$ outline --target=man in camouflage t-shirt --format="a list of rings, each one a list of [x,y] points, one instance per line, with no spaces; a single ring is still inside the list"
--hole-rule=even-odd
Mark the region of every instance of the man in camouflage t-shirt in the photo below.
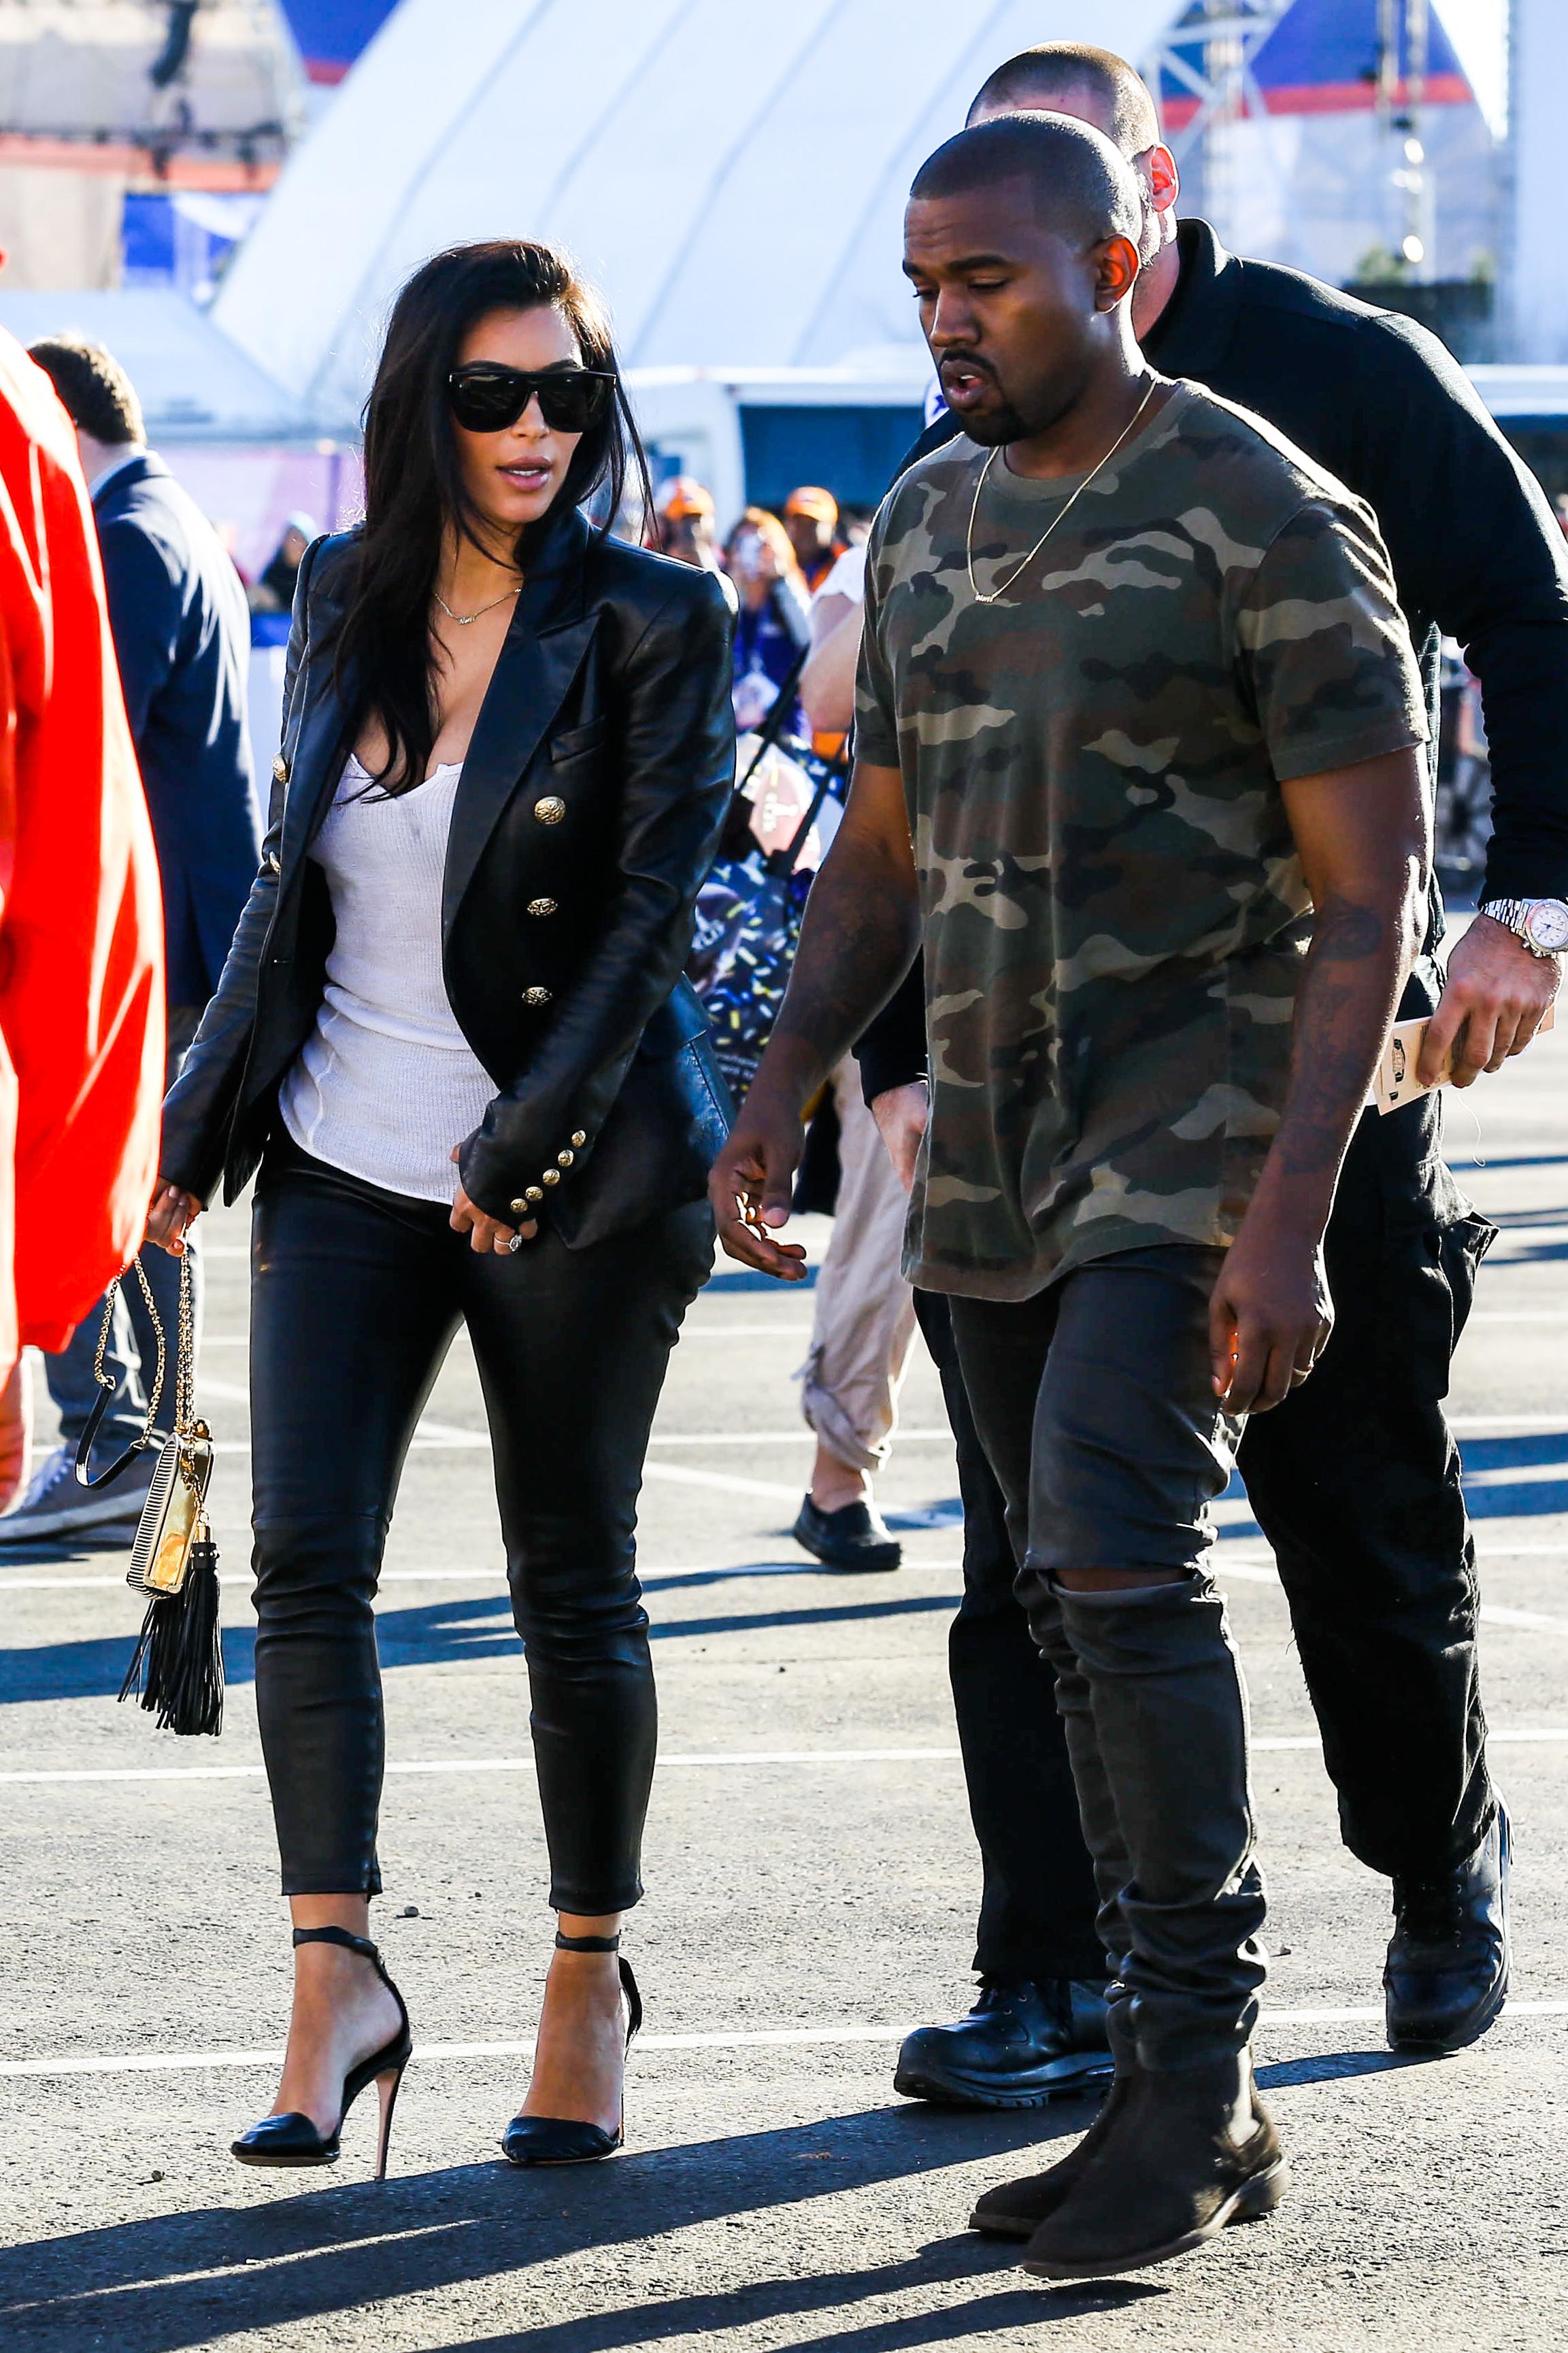
[[[919,874],[927,969],[931,1109],[910,1208],[905,1273],[921,1288],[1001,1300],[1026,1299],[1072,1267],[1162,1241],[1223,1247],[1235,1239],[1278,1124],[1289,1074],[1292,1002],[1310,930],[1308,896],[1279,786],[1423,742],[1421,691],[1380,538],[1368,509],[1258,421],[1196,385],[1173,386],[1094,480],[1019,478],[992,451],[961,438],[908,473],[883,504],[871,537],[857,735],[859,760],[901,769]],[[1048,530],[1047,548],[1013,587],[1021,556]]]
[[[1268,1409],[1309,1374],[1330,1327],[1321,1247],[1340,1167],[1419,934],[1426,852],[1419,680],[1369,512],[1255,418],[1143,366],[1127,320],[1141,213],[1127,165],[1086,125],[1037,114],[991,121],[946,143],[919,174],[906,218],[905,262],[948,400],[968,433],[901,481],[872,535],[855,782],[839,835],[815,884],[785,1006],[711,1187],[721,1240],[731,1255],[788,1279],[800,1273],[797,1246],[780,1241],[805,1103],[924,944],[933,1098],[910,1226],[909,1272],[949,1294],[958,1365],[1019,1554],[1018,1595],[1055,1676],[1110,1968],[1111,2096],[1091,2133],[1051,2172],[986,2194],[975,2225],[1030,2237],[1025,2265],[1048,2277],[1114,2274],[1177,2254],[1279,2200],[1284,2160],[1250,2074],[1265,1905],[1251,1819],[1245,1687],[1206,1556],[1244,1413]]]

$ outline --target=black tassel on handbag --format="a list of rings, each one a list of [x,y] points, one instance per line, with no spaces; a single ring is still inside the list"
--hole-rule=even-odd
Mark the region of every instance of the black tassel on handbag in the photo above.
[[[205,1509],[214,1457],[210,1430],[194,1411],[195,1330],[190,1261],[182,1259],[174,1434],[163,1443],[139,1524],[126,1582],[149,1597],[144,1620],[119,1698],[137,1695],[142,1708],[155,1715],[158,1727],[182,1735],[216,1735],[221,1731],[224,1693],[216,1551]],[[144,1432],[103,1472],[94,1478],[89,1469],[91,1443],[116,1386],[102,1366],[118,1284],[110,1288],[95,1368],[101,1393],[79,1448],[75,1472],[81,1484],[107,1484],[151,1443],[165,1367],[164,1337],[140,1260],[135,1267],[156,1336],[158,1356]]]
[[[205,1516],[196,1521],[180,1586],[173,1590],[151,1590],[142,1631],[119,1696],[122,1701],[137,1692],[142,1708],[155,1713],[157,1727],[183,1735],[217,1735],[222,1731],[224,1673],[219,1621],[218,1555]]]

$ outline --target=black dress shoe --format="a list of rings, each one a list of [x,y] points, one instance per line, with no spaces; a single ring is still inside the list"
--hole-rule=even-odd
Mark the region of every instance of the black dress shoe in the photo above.
[[[1507,1816],[1500,1804],[1493,1822],[1470,1859],[1448,1873],[1428,1878],[1396,1878],[1394,1883],[1395,1926],[1384,1973],[1388,2042],[1396,2050],[1454,2052],[1478,2040],[1499,2015],[1506,1999],[1510,1970],[1507,1898],[1511,1841]]]
[[[1008,2110],[1040,2106],[1052,2097],[1077,2094],[1109,2084],[1113,2064],[1107,2039],[1104,1989],[1085,1981],[1006,1982],[984,1979],[975,2009],[959,2022],[914,2030],[901,2045],[893,2087],[904,2096],[967,2109]]]
[[[875,1508],[861,1499],[829,1513],[820,1510],[807,1493],[792,1533],[795,1541],[826,1566],[834,1569],[852,1571],[879,1571],[898,1569],[901,1562],[901,1546],[890,1534]]]

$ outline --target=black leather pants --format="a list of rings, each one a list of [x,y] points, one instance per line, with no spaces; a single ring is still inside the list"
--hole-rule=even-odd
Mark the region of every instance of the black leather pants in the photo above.
[[[287,1894],[377,1892],[376,1831],[384,1757],[382,1699],[372,1604],[403,1461],[435,1377],[460,1322],[468,1325],[486,1402],[515,1624],[527,1650],[534,1747],[555,1908],[588,1915],[616,1912],[637,1901],[640,1840],[656,1752],[656,1702],[645,1615],[634,1567],[636,1508],[648,1430],[683,1313],[709,1271],[712,1229],[706,1204],[691,1204],[583,1251],[569,1251],[547,1225],[515,1255],[477,1255],[438,1207],[384,1192],[286,1147],[270,1152],[258,1186],[254,1221],[251,1349],[258,1709]]]

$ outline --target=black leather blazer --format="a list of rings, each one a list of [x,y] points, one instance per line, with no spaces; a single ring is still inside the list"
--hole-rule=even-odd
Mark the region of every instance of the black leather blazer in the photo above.
[[[463,1186],[479,1207],[508,1221],[542,1211],[574,1248],[701,1195],[729,1110],[701,1007],[681,976],[697,893],[709,870],[731,790],[734,759],[729,611],[711,576],[615,540],[598,541],[575,510],[557,519],[538,546],[472,736],[454,806],[443,886],[444,967],[449,1005],[498,1092],[460,1156]],[[351,748],[330,649],[353,534],[316,542],[301,565],[286,678],[284,726],[261,864],[215,995],[164,1111],[162,1175],[207,1202],[221,1180],[231,1201],[255,1171],[277,1119],[278,1086],[314,1028],[334,928],[324,873],[309,854]]]

